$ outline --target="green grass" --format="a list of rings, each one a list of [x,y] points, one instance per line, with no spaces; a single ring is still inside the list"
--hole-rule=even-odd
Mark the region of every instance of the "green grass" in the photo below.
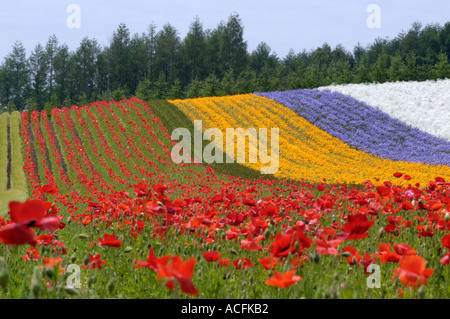
[[[4,123],[9,120],[10,130],[11,154],[11,174],[10,178],[11,188],[7,190],[5,183],[5,188],[0,188],[0,216],[4,216],[8,210],[8,205],[10,201],[25,201],[28,197],[28,185],[23,168],[22,145],[20,134],[20,113],[16,111],[10,115],[7,113],[3,113],[0,117],[0,167],[5,173],[0,173],[0,185],[2,185],[4,177],[6,178],[6,166],[3,166],[5,153],[2,152],[8,144],[7,139],[3,139]]]
[[[8,178],[7,173],[8,157],[7,159],[8,153],[8,137],[7,132],[9,124],[9,113],[5,112],[0,115],[0,192],[6,191],[7,187],[7,180]]]

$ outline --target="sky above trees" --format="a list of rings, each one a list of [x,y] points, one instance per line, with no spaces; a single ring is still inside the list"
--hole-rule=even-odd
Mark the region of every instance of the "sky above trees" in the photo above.
[[[148,26],[153,23],[160,29],[168,22],[176,29],[183,39],[196,15],[206,29],[214,29],[219,21],[226,21],[231,13],[238,13],[244,25],[244,36],[250,52],[254,50],[260,42],[265,41],[280,58],[286,56],[291,48],[296,52],[317,48],[326,42],[333,47],[340,43],[350,51],[359,41],[362,45],[371,44],[377,37],[393,39],[401,30],[408,30],[414,21],[420,21],[424,24],[435,23],[443,24],[449,20],[450,0],[347,0],[343,1],[329,0],[301,1],[294,0],[258,1],[239,0],[223,1],[198,0],[194,1],[178,0],[155,1],[151,0],[110,1],[102,0],[91,1],[83,0],[22,0],[2,2],[0,13],[0,59],[4,58],[10,51],[15,41],[20,39],[29,54],[38,42],[45,43],[50,35],[55,34],[60,43],[66,43],[70,50],[75,50],[85,36],[97,39],[100,45],[109,45],[113,32],[122,21],[128,26],[132,34],[146,32]],[[380,28],[369,28],[366,21],[374,12],[366,12],[369,4],[377,4],[380,9]],[[75,5],[79,10],[80,27],[70,28],[66,22],[75,12],[69,5]]]

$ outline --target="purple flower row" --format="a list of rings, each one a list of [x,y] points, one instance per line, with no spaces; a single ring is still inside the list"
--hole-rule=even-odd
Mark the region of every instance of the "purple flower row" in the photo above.
[[[336,92],[314,90],[299,90],[268,92],[255,92],[255,94],[272,99],[286,106],[313,124],[356,149],[361,150],[388,159],[409,162],[415,162],[450,166],[450,142],[422,131],[403,122],[377,109],[346,95]]]

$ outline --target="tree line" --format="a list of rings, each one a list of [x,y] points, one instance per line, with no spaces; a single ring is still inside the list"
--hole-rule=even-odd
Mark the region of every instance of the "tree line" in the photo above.
[[[420,22],[415,22],[409,30],[401,32],[392,40],[379,38],[365,47],[358,43],[350,53],[341,44],[332,49],[327,43],[314,50],[296,53],[292,50],[283,58],[278,57],[265,42],[261,42],[254,51],[249,52],[244,36],[244,26],[238,14],[231,14],[227,21],[221,21],[214,30],[205,29],[198,17],[193,20],[186,36],[182,40],[175,27],[168,23],[158,30],[156,25],[151,24],[144,33],[131,35],[127,26],[122,22],[115,31],[109,44],[102,47],[96,39],[84,38],[76,50],[71,51],[66,44],[60,44],[55,35],[51,35],[45,45],[38,43],[28,57],[22,42],[17,41],[0,66],[0,111],[45,109],[76,104],[84,105],[97,100],[117,100],[135,95],[142,99],[174,99],[249,93],[255,91],[268,91],[318,87],[333,84],[397,81],[418,81],[445,78],[450,78],[450,21],[444,25],[432,24],[423,27]]]

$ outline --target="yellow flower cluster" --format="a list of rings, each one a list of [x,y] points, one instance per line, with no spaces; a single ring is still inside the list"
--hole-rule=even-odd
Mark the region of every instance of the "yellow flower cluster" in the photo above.
[[[329,183],[361,183],[369,179],[376,185],[388,180],[396,184],[401,184],[405,185],[418,183],[425,185],[439,176],[450,181],[450,167],[388,160],[354,149],[345,143],[313,125],[290,109],[272,100],[251,94],[231,96],[168,101],[174,104],[192,120],[202,120],[203,130],[210,128],[219,128],[225,137],[226,128],[253,128],[257,130],[261,128],[267,128],[269,133],[271,128],[279,128],[279,169],[275,176],[301,180],[320,181],[325,177]],[[396,171],[412,176],[411,180],[396,179],[393,175]],[[263,164],[260,161],[256,163],[243,163],[249,167],[258,171]],[[257,151],[257,145],[249,145],[246,150],[248,160],[248,152]],[[234,151],[226,149],[224,144],[224,150],[229,154]],[[270,150],[270,134],[267,145]]]

